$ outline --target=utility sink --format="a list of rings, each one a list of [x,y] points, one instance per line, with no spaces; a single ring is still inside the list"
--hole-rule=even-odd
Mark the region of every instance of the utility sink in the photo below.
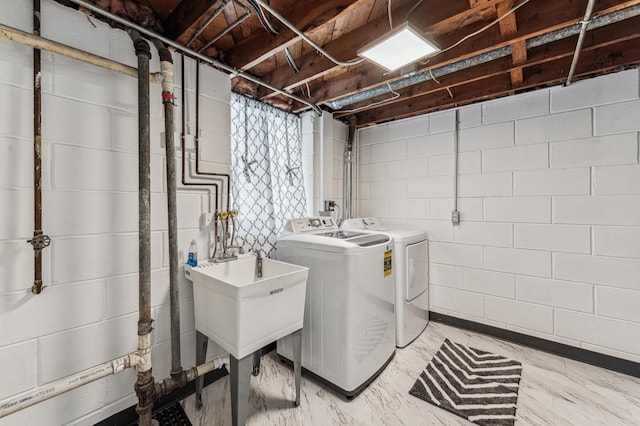
[[[262,278],[255,278],[256,255],[241,255],[238,259],[222,263],[204,262],[195,267],[185,266],[185,276],[194,283],[194,300],[196,329],[214,341],[236,358],[241,359],[268,344],[282,337],[302,328],[308,268],[266,258],[262,259],[263,269]]]

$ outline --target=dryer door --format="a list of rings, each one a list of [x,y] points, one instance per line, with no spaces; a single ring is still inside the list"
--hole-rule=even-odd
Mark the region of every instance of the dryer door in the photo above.
[[[406,246],[406,301],[410,302],[422,294],[428,287],[428,242],[426,240]]]

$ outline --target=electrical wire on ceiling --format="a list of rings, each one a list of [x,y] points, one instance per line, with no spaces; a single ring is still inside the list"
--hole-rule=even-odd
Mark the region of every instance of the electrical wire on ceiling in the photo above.
[[[392,7],[392,0],[388,0],[387,4],[388,8],[388,17],[390,29],[391,31],[393,28],[392,15],[391,11]]]
[[[452,49],[467,40],[477,35],[498,23],[505,18],[516,11],[523,6],[532,0],[524,0],[524,1],[503,14],[493,21],[473,33],[469,34],[450,46],[441,50],[437,54],[432,56],[433,57]],[[398,99],[401,95],[392,89],[390,83],[386,83],[390,92],[395,95],[393,97],[351,110],[345,110],[345,111],[338,109],[339,113],[346,113],[357,112],[365,108],[369,109],[373,106],[377,106]],[[452,99],[454,97],[449,87],[446,87],[447,92]],[[411,13],[421,2],[421,0],[419,0],[410,12]],[[441,83],[434,78],[432,79],[439,85]],[[429,71],[433,77],[433,73],[429,70]]]
[[[300,71],[300,70],[295,61],[295,60],[288,47],[286,47],[284,51],[286,60],[295,73],[301,72]]]
[[[404,21],[407,21],[412,14],[420,5],[423,1],[424,0],[418,0],[414,6],[410,9],[405,18]]]
[[[252,75],[237,69],[217,60],[201,54],[172,40],[154,32],[146,28],[96,6],[84,0],[67,0],[110,19],[127,27],[131,28],[156,40],[162,41],[163,43],[204,62],[223,70],[235,76],[239,76],[280,94],[302,103],[312,108],[318,115],[322,115],[322,110],[316,105],[310,102],[263,81]]]
[[[357,108],[349,110],[341,110],[338,112],[343,113],[354,113],[359,112],[359,111],[364,109],[368,109],[374,106],[380,105],[394,100],[399,98],[401,95],[397,92],[393,90],[390,84],[391,83],[387,83],[389,90],[394,96],[391,97],[386,99],[382,100]]]
[[[312,40],[288,21],[281,15],[261,0],[250,0],[263,8],[302,39],[315,48],[318,52],[337,65],[346,66],[356,65],[365,61],[365,59],[361,58],[350,61],[341,61],[337,59]]]
[[[271,22],[269,18],[265,15],[263,10],[258,3],[253,0],[246,0],[249,5],[255,10],[259,20],[264,29],[273,36],[275,36],[280,32]]]
[[[435,56],[439,55],[443,53],[456,47],[465,41],[483,32],[498,23],[511,14],[515,12],[522,7],[532,0],[524,0],[524,1],[503,14],[493,21],[476,31],[464,37],[457,42],[450,46],[446,48],[439,51]]]
[[[306,82],[305,82],[303,87],[302,83],[299,87],[301,94],[306,97],[309,99],[311,98],[311,94],[309,84]],[[306,94],[304,90],[304,89],[306,85]]]

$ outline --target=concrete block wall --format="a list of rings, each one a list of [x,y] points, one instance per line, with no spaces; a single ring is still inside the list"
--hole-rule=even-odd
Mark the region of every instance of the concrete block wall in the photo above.
[[[348,126],[333,119],[331,114],[326,112],[320,117],[314,112],[306,112],[302,118],[302,143],[303,169],[309,216],[317,216],[319,211],[324,210],[324,200],[336,201],[342,212],[343,206],[343,163],[344,149],[348,134]],[[335,218],[338,212],[332,214]]]
[[[44,250],[44,292],[36,297],[29,292],[33,281],[33,249],[26,242],[33,233],[33,134],[32,49],[1,39],[0,46],[0,282],[0,363],[4,375],[0,383],[0,400],[136,350],[138,309],[137,80],[43,51],[43,230],[53,239],[50,247]],[[163,113],[160,84],[151,84],[152,221],[152,315],[154,319],[154,378],[167,378],[170,368],[168,274],[169,261],[166,210],[166,181]],[[133,390],[135,371],[127,370],[1,419],[0,425],[93,424],[137,403]],[[50,0],[42,3],[42,36],[134,66],[138,63],[128,34]],[[226,75],[203,65],[201,76],[201,139],[203,168],[208,171],[229,172],[230,82]],[[210,191],[179,186],[178,200],[179,243],[180,263],[184,263],[190,240],[197,239],[200,259],[207,258],[208,232],[199,229],[199,214],[211,210],[215,202]],[[192,285],[181,276],[180,282],[183,367],[195,365],[195,340]],[[8,0],[0,12],[0,23],[31,32],[31,3],[20,0]],[[188,155],[193,160],[195,64],[191,60],[186,65],[187,100],[177,99],[178,106],[187,105],[189,138]],[[180,97],[180,56],[175,54],[176,96]],[[159,71],[158,55],[152,46],[151,70]],[[209,354],[210,358],[222,350],[213,345]],[[176,126],[180,128],[180,107],[176,112]]]
[[[376,215],[388,222],[424,228],[430,235],[430,303],[433,311],[640,362],[640,255],[639,70],[633,69],[572,84],[568,87],[555,87],[460,108],[459,153],[459,207],[462,223],[454,227],[449,220],[453,206],[453,148],[456,111],[450,110],[359,130],[359,216]]]

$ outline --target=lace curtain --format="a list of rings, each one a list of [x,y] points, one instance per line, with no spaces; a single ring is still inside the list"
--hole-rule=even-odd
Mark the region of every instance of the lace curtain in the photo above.
[[[275,257],[275,248],[277,237],[282,231],[289,218],[306,216],[306,203],[302,171],[301,146],[301,123],[300,118],[265,104],[234,93],[231,102],[232,193],[233,205],[239,212],[236,222],[237,230],[237,241],[247,249],[251,248],[260,249],[269,257]]]

